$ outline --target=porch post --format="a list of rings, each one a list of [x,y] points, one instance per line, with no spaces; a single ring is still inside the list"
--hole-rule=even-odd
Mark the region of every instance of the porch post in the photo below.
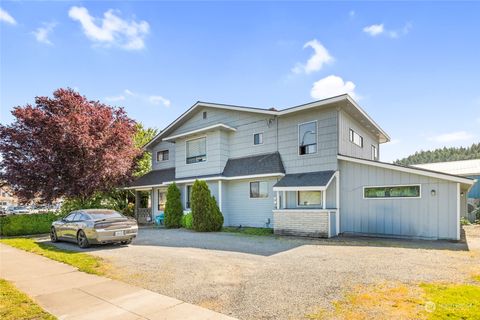
[[[140,198],[139,193],[136,189],[135,192],[135,216],[138,222],[138,211],[140,202]]]
[[[222,208],[222,181],[220,180],[218,180],[218,205],[221,213],[222,211],[223,213]]]
[[[340,232],[340,216],[339,218],[340,212],[340,181],[339,177],[340,173],[338,170],[336,173],[336,210],[336,234],[338,235]]]
[[[326,209],[326,196],[327,188],[325,188],[325,189],[322,193],[323,198],[322,205],[322,209]]]
[[[150,212],[151,222],[154,222],[154,189],[153,186],[150,192]]]
[[[282,198],[282,204],[284,210],[286,207],[286,191],[283,191]]]
[[[276,208],[277,210],[280,209],[280,200],[279,196],[280,194],[278,190],[276,193]]]

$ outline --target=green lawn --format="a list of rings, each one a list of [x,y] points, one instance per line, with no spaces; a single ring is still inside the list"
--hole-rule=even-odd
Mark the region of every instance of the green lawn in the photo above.
[[[80,271],[92,274],[103,275],[107,273],[108,265],[100,258],[87,254],[58,248],[52,245],[41,243],[37,243],[35,240],[27,238],[9,238],[5,239],[0,239],[0,242],[7,245],[30,252],[44,256],[53,260],[57,261],[76,267]]]
[[[56,319],[55,317],[45,311],[40,307],[26,295],[15,288],[12,284],[5,280],[0,279],[0,319],[5,320],[52,320]]]
[[[262,228],[244,227],[240,228],[236,227],[222,227],[222,232],[238,233],[247,235],[268,236],[273,234],[273,229],[269,228]]]
[[[431,306],[435,308],[426,308],[428,312],[428,319],[480,319],[480,286],[460,284],[423,284],[419,286],[425,291],[426,307]]]

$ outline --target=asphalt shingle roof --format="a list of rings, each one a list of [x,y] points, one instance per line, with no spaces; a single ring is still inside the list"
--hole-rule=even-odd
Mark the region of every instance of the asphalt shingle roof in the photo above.
[[[223,172],[222,175],[226,177],[241,176],[253,175],[260,174],[281,173],[285,173],[285,171],[281,157],[278,152],[271,153],[258,155],[239,158],[230,159],[228,160]]]
[[[157,185],[167,181],[173,181],[175,178],[175,168],[167,168],[169,169],[155,170],[151,171],[132,182],[128,187],[135,187],[146,186]]]
[[[332,169],[328,171],[322,171],[312,172],[293,174],[288,174],[281,178],[273,187],[305,187],[310,186],[321,187],[325,187],[335,173]]]

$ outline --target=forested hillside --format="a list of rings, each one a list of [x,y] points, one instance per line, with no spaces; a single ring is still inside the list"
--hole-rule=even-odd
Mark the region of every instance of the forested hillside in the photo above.
[[[476,159],[480,159],[480,143],[475,143],[468,147],[456,147],[446,148],[446,147],[429,151],[420,151],[416,153],[405,158],[401,159],[395,161],[396,164],[407,165],[450,161],[463,160]]]

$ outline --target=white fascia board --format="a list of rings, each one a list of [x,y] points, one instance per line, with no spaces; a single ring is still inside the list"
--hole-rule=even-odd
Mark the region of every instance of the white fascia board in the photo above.
[[[160,184],[156,184],[154,185],[150,185],[138,186],[126,187],[120,189],[127,190],[149,190],[155,187],[161,187],[164,185]]]
[[[389,142],[391,139],[387,133],[367,114],[357,103],[357,102],[348,95],[347,94],[347,99],[366,119],[372,123],[375,127],[386,139],[387,140],[383,142]]]
[[[327,187],[323,186],[299,186],[297,187],[293,186],[291,187],[275,187],[274,186],[273,191],[325,191]]]
[[[339,155],[336,157],[341,160],[367,165],[404,172],[414,174],[451,181],[471,185],[475,184],[473,180],[467,178],[457,177],[445,174],[438,172],[432,172],[414,168],[398,166],[393,164],[389,164],[367,160],[366,160]]]
[[[280,173],[273,173],[269,174],[259,174],[255,175],[237,176],[228,177],[220,176],[214,176],[205,178],[201,178],[197,180],[200,180],[208,181],[215,180],[222,180],[227,181],[234,180],[253,179],[271,177],[281,177],[285,175],[286,174]],[[198,179],[194,179],[179,180],[163,182],[165,183],[162,184],[165,185],[173,183],[173,182],[178,183],[191,183]]]
[[[173,140],[179,138],[204,132],[210,130],[221,128],[232,131],[236,131],[236,128],[220,123],[221,124],[217,124],[205,127],[187,132],[167,137],[163,138],[163,141]]]

